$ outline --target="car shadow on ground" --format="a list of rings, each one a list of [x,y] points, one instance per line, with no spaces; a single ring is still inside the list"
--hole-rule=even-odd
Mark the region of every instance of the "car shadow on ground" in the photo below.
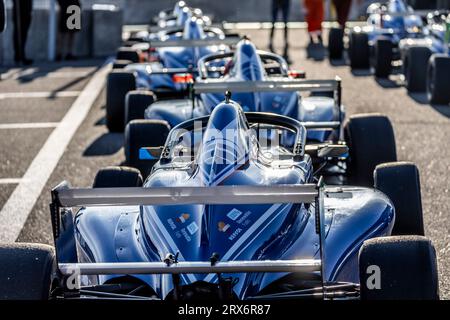
[[[450,118],[450,105],[440,105],[432,104],[431,107],[444,116],[448,118]]]
[[[411,98],[418,103],[424,105],[429,105],[426,93],[414,92],[409,92],[408,94],[410,98]]]
[[[321,44],[315,44],[309,43],[306,48],[307,58],[316,61],[323,61],[326,57],[326,48]]]
[[[106,118],[103,116],[97,120],[94,125],[97,126],[106,126]]]
[[[334,67],[341,67],[346,66],[348,65],[346,59],[342,58],[340,59],[330,59],[330,65],[332,65]]]
[[[371,69],[367,68],[369,69],[351,69],[351,72],[353,76],[358,77],[366,77],[371,76],[373,75]]]
[[[1,69],[2,76],[2,80],[6,80],[11,77],[16,79],[19,83],[24,84],[39,80],[46,77],[50,74],[59,72],[65,68],[70,68],[76,73],[79,68],[95,67],[94,69],[86,73],[82,72],[80,76],[74,76],[73,80],[70,81],[51,91],[50,99],[54,99],[59,92],[67,90],[79,83],[91,77],[102,66],[103,60],[95,59],[84,59],[86,60],[81,60],[57,62],[38,62],[26,69],[21,69],[13,73],[8,76],[4,77],[3,73],[7,72],[8,69]],[[65,72],[70,74],[70,70]]]
[[[93,141],[86,149],[82,155],[86,157],[95,156],[103,156],[112,155],[116,153],[123,147],[124,141],[124,135],[121,133],[104,133]]]
[[[47,76],[48,74],[60,71],[64,68],[71,68],[76,72],[77,68],[95,67],[99,68],[103,61],[98,59],[84,59],[80,60],[69,61],[55,62],[38,62],[28,68],[32,71],[28,73],[26,72],[17,77],[17,80],[22,83],[26,83],[34,81]],[[85,76],[81,78],[87,78]]]
[[[386,89],[392,89],[401,87],[401,84],[397,81],[390,78],[382,78],[376,77],[375,80],[377,83],[377,84]]]
[[[427,95],[426,93],[408,93],[409,97],[415,101],[416,102],[422,105],[429,105],[435,110],[442,115],[448,118],[450,118],[450,105],[445,105],[429,104],[428,100]]]

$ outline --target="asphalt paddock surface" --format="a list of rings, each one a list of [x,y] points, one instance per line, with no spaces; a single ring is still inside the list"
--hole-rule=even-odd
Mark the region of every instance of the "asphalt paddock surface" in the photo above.
[[[308,78],[315,79],[332,78],[337,75],[342,78],[343,92],[343,101],[348,115],[360,113],[376,112],[388,115],[393,124],[396,136],[398,159],[416,163],[421,173],[422,197],[426,234],[433,242],[436,248],[439,262],[441,298],[450,299],[450,148],[450,106],[431,106],[425,103],[425,95],[409,96],[401,85],[401,77],[397,74],[386,80],[377,80],[365,70],[352,73],[343,61],[336,61],[331,65],[320,48],[307,47],[307,38],[304,30],[290,30],[290,57],[293,62],[292,68],[305,70]],[[104,109],[105,99],[103,91],[95,102],[85,120],[72,139],[41,193],[20,234],[18,241],[52,243],[48,205],[50,200],[50,188],[65,179],[73,186],[81,187],[91,186],[96,172],[99,168],[110,165],[120,164],[124,159],[122,146],[123,134],[109,134],[104,124]],[[20,178],[52,130],[50,127],[37,129],[0,129],[0,179]],[[18,99],[17,106],[12,98],[9,105],[0,95],[0,124],[26,122],[58,122],[68,109],[75,97],[59,97],[52,99]],[[40,78],[22,82],[14,77],[0,82],[0,92],[35,91],[70,91],[75,92],[81,90],[95,69],[94,64],[86,67],[74,68],[78,73],[74,72],[73,79],[66,79],[63,84],[57,74],[47,74],[43,71]],[[260,49],[267,49],[268,30],[239,30],[239,32],[248,34]],[[0,207],[2,207],[15,187],[15,183],[2,183],[0,187]],[[276,31],[276,48],[279,53],[283,50],[281,43],[282,31]],[[1,221],[0,228],[7,228]],[[102,63],[97,61],[97,66]]]

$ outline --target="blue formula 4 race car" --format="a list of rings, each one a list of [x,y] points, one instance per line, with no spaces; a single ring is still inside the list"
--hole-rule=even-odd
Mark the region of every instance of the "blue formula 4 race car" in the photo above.
[[[173,8],[169,8],[160,12],[157,16],[153,18],[150,24],[150,30],[154,29],[155,27],[159,29],[171,28],[171,27],[179,25],[177,20],[182,13],[183,9],[188,9],[192,12],[194,16],[201,18],[206,25],[210,25],[212,21],[211,17],[203,14],[203,11],[199,8],[189,7],[185,1],[177,1]]]
[[[420,14],[416,13],[402,0],[390,0],[385,3],[375,3],[370,5],[367,10],[368,17],[366,25],[354,27],[353,29],[348,31],[348,56],[350,63],[351,69],[364,69],[373,66],[376,76],[384,78],[391,74],[392,70],[392,62],[400,59],[399,43],[401,39],[410,38],[423,37],[421,31],[423,22]],[[338,58],[342,56],[342,51],[344,47],[343,40],[343,30],[335,28],[330,30],[329,45],[329,52],[330,58]]]
[[[183,1],[179,1],[175,6],[172,14],[164,16],[166,18],[157,18],[154,25],[148,26],[148,30],[143,30],[131,32],[125,43],[128,46],[141,42],[145,42],[157,40],[175,33],[179,29],[184,27],[186,21],[193,17],[202,21],[203,24],[207,27],[212,27],[211,19],[203,14],[202,10],[198,8],[188,8]]]
[[[233,93],[233,100],[237,101],[246,111],[278,113],[305,122],[322,122],[333,128],[326,127],[322,130],[315,130],[308,133],[309,139],[321,142],[340,139],[344,112],[341,102],[341,84],[339,79],[325,80],[313,80],[297,79],[304,76],[303,72],[288,70],[286,61],[279,55],[258,50],[248,39],[242,39],[234,51],[212,54],[201,59],[197,67],[199,75],[191,85],[190,96],[183,99],[172,99],[153,102],[145,99],[152,92],[142,91],[133,91],[128,94],[125,107],[125,121],[128,125],[125,131],[125,142],[126,164],[145,170],[147,163],[142,163],[137,157],[139,149],[144,146],[158,146],[164,143],[169,129],[186,120],[211,114],[216,105],[224,99],[224,94],[227,90]],[[210,65],[225,65],[221,70]],[[285,137],[293,141],[292,137]]]
[[[221,300],[339,299],[435,299],[439,297],[435,250],[429,240],[422,236],[423,231],[418,170],[411,163],[390,163],[377,166],[374,173],[375,188],[326,184],[319,164],[348,152],[346,145],[307,143],[307,129],[300,121],[281,115],[264,113],[245,113],[239,104],[228,99],[216,107],[210,115],[181,123],[172,130],[163,148],[147,150],[161,157],[144,183],[138,171],[128,168],[106,168],[97,173],[93,189],[74,189],[64,182],[52,191],[51,215],[56,253],[52,247],[32,244],[0,245],[0,299],[159,299],[168,301]],[[354,143],[367,142],[366,148],[379,148],[374,138],[386,136],[384,128],[371,126],[355,138]],[[260,130],[292,133],[295,137],[294,147],[262,141],[270,135]],[[308,124],[310,130],[321,126]]]
[[[238,39],[234,37],[226,38],[221,29],[206,29],[201,21],[195,18],[188,19],[183,28],[171,35],[172,39],[166,39],[133,45],[130,50],[140,57],[144,52],[147,57],[139,60],[143,62],[126,63],[125,69],[115,69],[108,75],[106,91],[106,122],[110,131],[123,131],[125,124],[125,102],[127,93],[137,89],[145,89],[151,91],[152,95],[146,97],[146,101],[170,97],[186,95],[187,84],[184,79],[196,73],[194,67],[199,59],[214,52],[223,52],[229,50],[229,45],[237,43]],[[178,79],[182,79],[181,84]]]
[[[426,18],[427,22],[426,26],[423,31],[424,37],[419,39],[418,38],[406,39],[401,40],[399,46],[401,53],[406,86],[409,92],[427,92],[427,96],[430,103],[435,104],[450,104],[450,54],[449,48],[450,32],[450,16],[448,11],[437,11],[428,13]]]

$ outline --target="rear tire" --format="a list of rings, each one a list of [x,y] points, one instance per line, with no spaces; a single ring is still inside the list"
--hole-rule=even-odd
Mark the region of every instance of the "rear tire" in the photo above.
[[[404,72],[406,83],[406,87],[409,92],[425,92],[427,85],[427,74],[428,62],[430,58],[431,54],[431,50],[427,47],[411,47],[407,50],[406,57],[404,63]]]
[[[345,125],[344,129],[345,139],[349,148],[349,158],[347,162],[347,170],[349,179],[352,184],[369,187],[373,186],[373,173],[377,165],[388,162],[395,162],[397,159],[394,132],[390,121],[386,116],[379,114],[363,114],[351,116]]]
[[[419,171],[413,163],[403,162],[397,162],[395,163],[387,163],[377,166],[374,172],[374,186],[388,196],[393,203],[395,208],[395,222],[392,235],[424,235],[424,230]]]
[[[54,249],[48,245],[38,244],[13,243],[0,245],[0,300],[48,300],[50,297],[51,284],[55,276],[56,264]]]
[[[107,188],[130,187],[141,187],[143,184],[143,180],[139,170],[134,168],[119,166],[113,166],[100,169],[97,173],[93,184],[93,188]]]
[[[391,74],[392,70],[392,66],[393,52],[392,53],[393,46],[392,42],[388,39],[377,39],[375,46],[375,59],[374,64],[375,72],[375,76],[381,78],[387,78]]]
[[[368,41],[368,35],[365,33],[352,31],[350,34],[349,53],[350,65],[352,69],[366,69],[370,67],[370,49]]]
[[[362,300],[439,300],[439,295],[438,274],[436,256],[435,250],[431,242],[427,238],[419,236],[400,236],[396,237],[386,237],[376,238],[365,241],[360,250],[359,255],[360,291]],[[379,288],[373,286],[377,281],[375,275],[374,266],[379,272]]]
[[[116,59],[119,60],[128,60],[133,62],[131,63],[139,63],[140,61],[139,53],[131,47],[123,47],[119,48],[116,55]]]
[[[446,55],[440,54],[433,54],[429,61],[428,68],[427,87],[427,91],[428,99],[431,104],[450,104],[450,57]]]
[[[344,30],[341,28],[331,28],[329,32],[328,47],[328,49],[329,59],[333,60],[334,59],[341,59],[343,55],[344,46],[343,42]]]
[[[127,93],[125,101],[125,126],[133,120],[144,119],[145,111],[152,103],[156,101],[156,97],[153,92],[146,90],[134,90],[136,91],[131,91]]]
[[[134,120],[127,124],[125,132],[125,149],[126,165],[136,168],[140,171],[143,177],[147,177],[150,173],[153,166],[157,161],[141,160],[139,158],[139,150],[143,147],[157,147],[164,146],[168,135],[170,131],[170,126],[166,121],[156,120]]]
[[[133,72],[118,70],[114,70],[108,75],[106,91],[106,122],[108,129],[112,132],[123,132],[124,128],[125,114],[125,97],[128,92],[136,89],[136,83],[135,76]]]

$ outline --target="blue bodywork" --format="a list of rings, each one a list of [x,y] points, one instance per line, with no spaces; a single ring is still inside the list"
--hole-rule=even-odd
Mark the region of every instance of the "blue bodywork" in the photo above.
[[[124,69],[135,72],[136,82],[137,89],[147,89],[157,93],[160,91],[176,92],[186,90],[186,83],[175,83],[173,80],[173,74],[160,74],[165,69],[187,69],[195,67],[199,59],[212,53],[229,50],[226,46],[218,45],[213,46],[197,47],[167,47],[159,48],[155,51],[151,53],[151,62],[130,64]],[[196,18],[189,18],[184,22],[182,32],[178,32],[168,35],[163,32],[157,36],[157,40],[164,41],[168,40],[172,41],[181,40],[196,40],[213,39],[225,36],[222,34],[212,33],[204,31],[204,25],[202,21]]]
[[[391,40],[396,49],[401,39],[409,38],[423,38],[421,31],[423,23],[420,15],[414,15],[412,9],[408,6],[404,0],[389,0],[384,5],[377,3],[368,7],[368,14],[367,25],[362,28],[363,31],[368,34],[369,41],[369,45],[372,46],[375,44],[376,40],[381,38]],[[397,50],[394,54],[399,52]]]
[[[67,214],[57,245],[59,262],[137,262],[162,261],[168,253],[178,254],[178,261],[207,261],[214,253],[218,253],[221,261],[258,260],[278,260],[320,258],[319,243],[313,206],[301,204],[274,204],[267,205],[197,205],[98,207],[81,208],[74,216]],[[237,103],[231,101],[218,105],[213,111],[205,127],[194,159],[173,155],[170,162],[158,162],[144,184],[144,188],[184,186],[253,185],[305,184],[314,181],[312,160],[307,154],[296,160],[288,150],[281,148],[273,149],[260,145],[254,131],[250,128],[242,109]],[[363,242],[368,238],[390,235],[394,221],[394,208],[389,199],[379,191],[366,188],[343,186],[326,186],[324,202],[325,214],[324,277],[326,281],[339,281],[359,283],[358,266],[358,251]],[[222,275],[234,278],[233,293],[240,299],[245,299],[256,295],[269,286],[284,279],[285,273],[266,274],[260,273]],[[155,294],[162,299],[169,298],[173,287],[171,275],[134,275],[154,290]],[[218,283],[217,275],[181,274],[180,286],[206,283]],[[82,276],[82,285],[104,284],[119,279],[124,275]],[[183,146],[183,140],[171,133],[166,143],[175,149]],[[231,130],[234,134],[223,140],[213,138],[212,132]],[[287,156],[275,161],[268,154],[282,153]],[[224,162],[224,152],[234,151],[228,156]],[[75,233],[76,244],[70,241]]]
[[[446,15],[442,14],[438,12],[431,12],[427,15],[426,24],[422,30],[422,36],[420,37],[406,38],[400,41],[399,47],[403,57],[409,47],[415,46],[419,46],[428,47],[432,54],[445,54],[450,55],[449,44],[448,39],[446,39],[447,30]]]
[[[239,103],[246,112],[267,112],[285,115],[303,122],[332,121],[343,121],[344,115],[342,106],[336,107],[335,100],[329,97],[315,96],[302,97],[298,92],[259,92],[237,93],[232,94],[233,100]],[[214,109],[224,98],[224,94],[204,93],[196,96],[194,100],[186,99],[158,101],[149,106],[145,113],[145,118],[165,120],[173,127],[186,120],[211,114]],[[228,71],[222,78],[223,82],[246,81],[261,81],[273,79],[266,72],[256,47],[248,40],[241,40],[236,47],[234,56],[228,63],[226,67]],[[339,132],[322,131],[319,130],[308,132],[308,139],[323,142],[339,136]]]
[[[201,9],[188,7],[184,1],[177,1],[172,9],[164,10],[159,13],[158,16],[153,18],[154,25],[148,27],[149,30],[144,30],[133,33],[131,38],[135,40],[146,42],[156,40],[160,40],[169,38],[174,39],[170,34],[173,31],[184,27],[186,21],[194,17],[201,20],[207,26],[211,25],[211,18],[204,15]],[[156,26],[156,30],[154,30]]]

